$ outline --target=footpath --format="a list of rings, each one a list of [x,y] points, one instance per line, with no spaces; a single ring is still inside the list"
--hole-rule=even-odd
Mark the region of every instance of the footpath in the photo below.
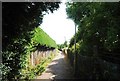
[[[37,79],[42,80],[46,79],[47,80],[51,80],[49,81],[53,80],[66,79],[73,79],[73,70],[69,63],[65,58],[64,54],[61,52],[58,53],[58,54],[48,66],[45,71],[45,72],[42,73],[42,75],[37,77]]]

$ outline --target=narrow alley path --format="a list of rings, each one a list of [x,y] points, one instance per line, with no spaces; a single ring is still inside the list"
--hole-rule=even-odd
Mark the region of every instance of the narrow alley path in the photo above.
[[[48,66],[46,70],[41,76],[37,77],[37,79],[50,79],[54,80],[59,79],[72,79],[73,77],[73,72],[72,68],[65,58],[63,57],[65,57],[63,53],[62,52],[58,54]]]

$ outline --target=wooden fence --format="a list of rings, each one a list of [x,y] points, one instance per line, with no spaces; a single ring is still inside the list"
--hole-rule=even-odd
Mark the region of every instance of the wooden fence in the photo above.
[[[52,50],[39,50],[39,49],[35,51],[30,54],[30,65],[35,66],[39,64],[42,60],[48,57],[52,54],[56,54],[56,49]]]

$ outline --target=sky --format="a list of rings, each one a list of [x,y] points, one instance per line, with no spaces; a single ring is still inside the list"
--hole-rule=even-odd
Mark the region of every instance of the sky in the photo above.
[[[55,11],[53,12],[55,13],[51,13],[44,15],[43,22],[40,27],[41,28],[54,40],[55,40],[57,44],[62,44],[66,41],[68,41],[69,42],[71,38],[72,38],[75,33],[75,27],[74,22],[70,19],[67,18],[66,9],[65,11],[66,6],[65,3],[61,3],[59,9]]]

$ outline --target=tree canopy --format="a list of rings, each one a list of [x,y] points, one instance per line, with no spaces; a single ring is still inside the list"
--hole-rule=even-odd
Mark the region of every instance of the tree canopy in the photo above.
[[[49,11],[53,12],[53,11],[58,9],[59,7],[59,3],[61,2],[23,2],[25,3],[21,2],[13,2],[13,3],[6,2],[2,4],[2,11],[3,15],[2,18],[3,22],[2,27],[3,27],[2,32],[3,45],[2,45],[4,50],[5,48],[10,43],[14,41],[12,40],[19,37],[24,38],[27,40],[29,39],[29,36],[27,37],[24,36],[31,33],[28,32],[34,29],[34,28],[39,26],[42,22],[43,17],[45,14],[45,12],[49,13]]]
[[[26,67],[28,63],[28,55],[29,57],[31,50],[32,52],[34,47],[35,49],[36,44],[33,44],[32,41],[33,36],[34,38],[35,32],[35,28],[37,28],[42,22],[43,16],[47,13],[52,12],[53,14],[53,11],[58,9],[59,7],[60,2],[9,2],[3,2],[2,5],[2,40],[2,62],[3,62],[1,66],[0,67],[2,67],[2,72],[3,78],[2,76],[3,81],[5,79],[10,80],[15,79],[19,79],[23,76],[26,76],[26,74],[24,75],[21,70],[24,69],[26,69]],[[37,45],[39,44],[38,40],[37,42]],[[48,37],[47,34],[46,37]],[[29,74],[27,75],[30,76]],[[31,77],[27,77],[29,78]]]
[[[109,3],[106,2],[106,3],[101,2],[97,3],[93,2],[89,3],[77,3],[73,2],[75,3],[67,3],[67,7],[66,11],[67,11],[68,18],[71,18],[78,26],[78,30],[76,38],[77,38],[77,42],[79,39],[79,41],[83,40],[83,43],[86,43],[86,45],[98,45],[100,47],[105,49],[109,51],[113,51],[119,49],[120,39],[120,32],[119,34],[120,29],[119,24],[120,26],[120,20],[119,22],[120,16],[120,12],[119,7],[120,9],[120,4],[119,2]],[[71,41],[73,40],[72,38]]]
[[[75,2],[69,3],[70,2],[66,3],[66,7],[67,6],[66,10],[68,17],[74,21],[78,28],[78,30],[76,34],[71,38],[69,47],[68,52],[68,56],[72,65],[74,64],[75,68],[74,66],[76,76],[86,80],[86,79],[99,81],[104,80],[119,80],[119,77],[120,73],[117,71],[119,71],[118,67],[119,69],[120,59],[119,61],[120,55],[120,31],[119,33],[120,29],[120,2],[96,2]],[[76,50],[74,50],[74,40],[76,37]],[[116,69],[112,69],[115,68],[116,66]]]

